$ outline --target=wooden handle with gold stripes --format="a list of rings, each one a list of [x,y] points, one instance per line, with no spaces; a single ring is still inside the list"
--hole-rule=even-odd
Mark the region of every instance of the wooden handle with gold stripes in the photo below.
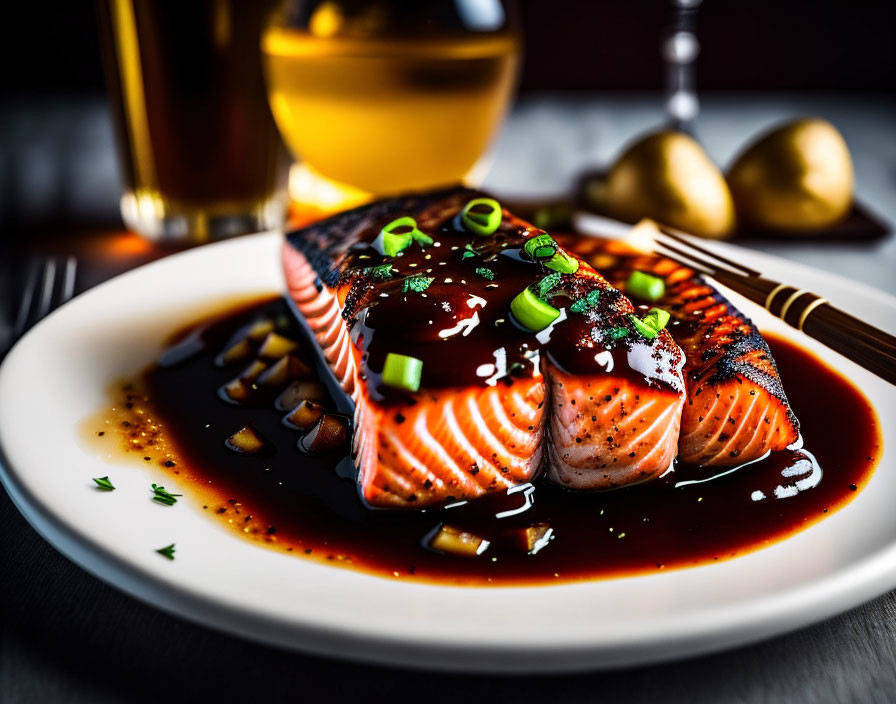
[[[896,338],[833,306],[825,299],[809,291],[784,284],[775,284],[765,297],[764,306],[769,312],[890,382],[896,385]]]

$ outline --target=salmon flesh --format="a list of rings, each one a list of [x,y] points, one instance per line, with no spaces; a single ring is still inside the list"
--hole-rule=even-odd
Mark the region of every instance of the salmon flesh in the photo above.
[[[658,477],[671,467],[678,451],[682,410],[685,406],[684,355],[665,328],[654,336],[639,332],[634,304],[583,260],[559,247],[562,267],[526,252],[525,243],[547,233],[503,210],[497,231],[484,235],[471,231],[460,214],[468,202],[484,195],[464,188],[374,202],[289,234],[282,253],[289,297],[313,334],[333,376],[353,404],[354,422],[352,453],[361,498],[372,507],[419,508],[471,499],[531,481],[544,472],[550,480],[572,489],[608,489]],[[545,329],[533,330],[521,324],[511,312],[512,301],[525,291],[560,313]],[[393,220],[410,216],[423,236],[392,257],[384,253],[381,230]],[[422,364],[418,390],[402,389],[382,376],[388,355],[410,357]]]
[[[790,407],[771,351],[753,322],[736,308],[698,272],[659,255],[641,253],[620,242],[609,242],[576,236],[558,238],[601,270],[611,283],[623,290],[632,272],[639,271],[664,279],[665,291],[661,299],[651,303],[670,311],[672,318],[669,328],[687,358],[684,371],[688,399],[681,416],[681,431],[678,443],[678,460],[685,462],[710,466],[738,465],[758,459],[769,452],[787,449],[799,441],[799,424]]]

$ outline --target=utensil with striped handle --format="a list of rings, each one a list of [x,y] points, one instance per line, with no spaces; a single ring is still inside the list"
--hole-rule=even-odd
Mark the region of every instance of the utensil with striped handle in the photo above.
[[[896,337],[857,318],[831,305],[825,298],[804,289],[765,278],[757,271],[711,251],[693,242],[683,234],[661,225],[658,234],[654,236],[654,252],[710,276],[722,284],[762,306],[777,317],[891,383],[896,385]]]

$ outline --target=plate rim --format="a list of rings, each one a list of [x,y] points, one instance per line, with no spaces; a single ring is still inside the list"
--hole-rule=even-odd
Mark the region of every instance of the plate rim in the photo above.
[[[635,654],[644,647],[637,632],[625,643],[616,642],[617,659],[607,652],[609,645],[584,642],[551,643],[552,655],[538,666],[539,645],[480,642],[473,646],[449,639],[424,643],[380,633],[368,633],[329,624],[302,623],[299,629],[270,623],[266,614],[234,610],[233,605],[214,603],[149,571],[123,561],[87,535],[55,514],[29,487],[10,462],[0,442],[0,476],[18,510],[44,539],[91,574],[144,602],[197,623],[254,640],[313,653],[377,663],[437,669],[487,672],[506,671],[506,663],[515,653],[526,659],[526,671],[555,672],[604,669],[623,665],[667,661],[741,645],[772,636],[842,612],[896,586],[896,540],[884,546],[848,567],[803,584],[773,598],[765,597],[751,608],[740,605],[736,617],[727,619],[725,627],[744,632],[706,643],[705,634],[719,631],[720,625],[707,618],[700,628],[691,627],[687,633],[668,633],[652,643],[653,651],[645,656]],[[205,256],[212,247],[233,245],[234,239],[163,258],[104,282],[84,294],[96,298],[117,281],[144,270],[169,266],[173,258]],[[585,582],[559,585],[488,587],[487,590],[572,589],[595,584]],[[239,239],[240,244],[280,239],[280,233],[272,232]],[[868,289],[884,296],[881,302],[896,309],[896,298],[875,289]],[[38,324],[50,324],[71,302]],[[793,600],[799,597],[799,618],[794,619]],[[841,277],[849,287],[869,288]],[[223,614],[237,617],[238,622],[217,618]],[[0,389],[7,364],[0,366]],[[425,647],[429,655],[420,658],[419,648]],[[592,661],[597,652],[603,653],[599,662]],[[712,566],[688,568],[689,572]],[[630,578],[646,579],[654,575]],[[775,256],[759,253],[763,258]],[[806,592],[812,593],[807,603]]]

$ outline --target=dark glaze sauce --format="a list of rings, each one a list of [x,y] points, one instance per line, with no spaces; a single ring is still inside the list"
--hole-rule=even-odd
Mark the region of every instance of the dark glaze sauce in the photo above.
[[[434,238],[431,245],[410,244],[398,257],[383,257],[375,247],[379,232],[374,225],[365,227],[336,268],[340,272],[336,286],[347,288],[345,313],[353,341],[362,352],[360,373],[368,380],[373,401],[400,402],[405,398],[380,384],[379,376],[388,352],[414,357],[423,361],[421,388],[428,389],[494,384],[498,376],[532,376],[539,367],[538,356],[545,350],[559,367],[573,373],[603,373],[594,355],[608,349],[613,356],[614,370],[636,384],[666,390],[676,383],[672,359],[661,352],[675,350],[666,334],[649,343],[634,332],[627,317],[633,310],[624,297],[584,265],[578,273],[561,275],[530,259],[522,247],[527,238],[544,232],[508,216],[492,236],[477,236],[464,230],[457,215],[468,196],[447,199],[414,215],[421,230]],[[544,298],[567,316],[539,335],[524,330],[513,322],[509,309],[516,294],[550,276],[556,281]],[[655,360],[651,369],[630,369],[627,352],[634,346],[643,347]],[[570,313],[570,303],[595,290],[600,294],[589,313]],[[406,290],[409,276],[432,279],[425,291]],[[615,341],[606,334],[610,328],[628,328],[629,336]],[[377,267],[390,273],[378,277],[371,272]]]
[[[287,310],[284,301],[268,300],[205,321],[191,333],[180,333],[182,358],[176,365],[151,367],[140,380],[125,386],[112,423],[120,427],[126,445],[167,472],[176,473],[187,502],[208,512],[242,535],[279,550],[388,577],[471,585],[512,585],[582,580],[655,572],[727,559],[781,540],[848,503],[869,480],[881,451],[877,417],[862,394],[843,378],[794,344],[772,337],[769,341],[803,431],[805,443],[823,469],[823,476],[806,455],[784,451],[735,471],[681,465],[655,483],[604,493],[576,494],[542,483],[459,506],[422,512],[369,510],[362,505],[343,454],[311,457],[297,449],[298,432],[285,426],[271,405],[241,406],[222,402],[216,391],[233,377],[233,370],[214,365],[214,359],[234,331],[263,312],[276,317]],[[423,547],[424,539],[442,522],[487,537],[492,543],[480,556],[462,557],[435,553]],[[225,446],[225,438],[249,422],[267,442],[267,450],[258,456],[238,455]],[[535,555],[520,547],[520,530],[537,523],[548,523],[553,532]]]

